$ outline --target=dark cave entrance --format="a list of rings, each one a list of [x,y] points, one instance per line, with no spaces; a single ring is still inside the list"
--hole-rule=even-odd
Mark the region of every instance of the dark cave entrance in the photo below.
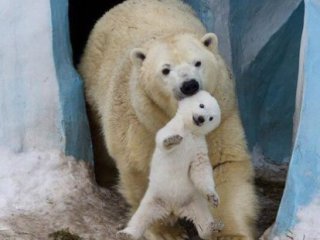
[[[80,57],[85,46],[86,42],[91,30],[94,26],[95,22],[107,11],[119,3],[123,2],[123,0],[69,0],[69,13],[70,33],[71,43],[73,51],[73,60],[75,65],[79,64]]]
[[[69,17],[70,37],[73,54],[73,62],[76,68],[78,64],[81,56],[84,49],[89,35],[97,20],[107,11],[119,3],[123,2],[123,0],[73,0],[69,0]],[[107,187],[114,186],[116,183],[118,178],[118,174],[114,163],[110,157],[105,157],[108,156],[105,146],[101,130],[97,122],[94,121],[91,109],[87,105],[87,111],[89,120],[92,139],[94,158],[95,177],[97,182],[100,186]]]

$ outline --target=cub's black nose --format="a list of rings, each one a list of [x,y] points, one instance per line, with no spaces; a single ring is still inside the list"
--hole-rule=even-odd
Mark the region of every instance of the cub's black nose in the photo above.
[[[199,89],[199,83],[194,79],[190,79],[192,80],[186,81],[183,83],[181,89],[180,87],[181,92],[187,96],[190,96],[196,94]]]
[[[203,123],[205,120],[203,116],[199,116],[198,118],[198,122],[201,123]]]
[[[205,120],[203,116],[195,116],[194,114],[193,119],[193,121],[195,125],[200,126],[205,122]]]

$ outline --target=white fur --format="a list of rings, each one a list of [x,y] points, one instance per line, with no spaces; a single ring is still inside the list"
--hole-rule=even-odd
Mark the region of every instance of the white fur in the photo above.
[[[186,217],[194,222],[200,236],[205,239],[209,238],[213,232],[219,230],[221,224],[212,218],[207,200],[211,201],[214,205],[218,204],[219,198],[215,188],[212,169],[208,156],[208,152],[205,135],[220,125],[220,109],[216,100],[207,92],[201,91],[195,95],[179,102],[178,110],[175,116],[166,126],[159,130],[156,136],[156,148],[153,155],[150,172],[148,189],[137,211],[128,223],[128,227],[118,233],[118,237],[126,239],[137,239],[141,237],[148,226],[157,220],[167,217],[172,214],[178,217]],[[173,137],[182,136],[182,140],[170,146],[165,145],[165,141]],[[193,119],[200,116],[204,117],[205,121],[202,125],[198,126]],[[199,107],[201,103],[205,106],[203,108]],[[210,122],[210,117],[214,117]]]

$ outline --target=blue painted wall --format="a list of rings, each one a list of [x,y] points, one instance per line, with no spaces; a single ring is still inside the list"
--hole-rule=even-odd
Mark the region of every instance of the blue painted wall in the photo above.
[[[189,4],[197,13],[200,19],[202,19],[203,24],[205,25],[207,29],[212,29],[213,27],[213,23],[214,19],[213,14],[211,10],[209,1],[205,0],[185,0],[185,2]]]
[[[277,236],[281,236],[291,232],[296,235],[305,236],[305,238],[294,237],[293,239],[316,239],[307,234],[317,233],[320,222],[318,211],[315,218],[310,215],[309,222],[304,219],[298,217],[298,213],[315,199],[320,197],[320,127],[320,78],[320,46],[319,42],[320,36],[320,2],[316,0],[305,0],[305,16],[304,31],[301,49],[300,69],[303,82],[302,102],[299,126],[292,156],[284,195],[280,207],[276,222],[271,239]],[[304,220],[305,226],[314,227],[313,231],[309,232],[301,233],[294,232],[295,225]]]
[[[298,73],[299,49],[303,23],[304,4],[302,0],[271,1],[231,0],[227,1],[219,0],[212,0],[202,1],[188,0],[187,2],[195,9],[209,31],[215,32],[220,40],[219,45],[221,53],[234,72],[241,115],[250,149],[257,147],[266,160],[272,163],[280,164],[289,161],[292,148],[293,116],[295,108],[295,96]]]
[[[78,159],[93,160],[92,148],[91,143],[91,139],[88,122],[85,109],[85,104],[83,87],[83,83],[73,66],[72,59],[72,52],[70,44],[69,29],[68,6],[68,0],[55,1],[57,0],[51,0],[52,27],[54,60],[55,64],[59,87],[60,101],[63,116],[62,125],[66,139],[65,142],[65,154],[74,156]]]
[[[245,67],[243,64],[243,51],[248,50],[250,43],[245,43],[242,41],[249,28],[255,22],[252,22],[255,14],[269,2],[267,1],[255,1],[255,5],[250,1],[240,1],[231,0],[230,3],[231,44],[232,48],[233,69],[235,76],[238,96],[243,123],[246,131],[250,149],[256,146],[260,147],[262,154],[270,161],[274,163],[280,163],[289,159],[292,147],[293,114],[295,109],[295,100],[296,86],[298,74],[299,50],[303,21],[304,6],[302,2],[292,13],[284,24],[272,35],[254,58]],[[252,45],[260,39],[252,39]],[[275,21],[266,17],[265,21]]]

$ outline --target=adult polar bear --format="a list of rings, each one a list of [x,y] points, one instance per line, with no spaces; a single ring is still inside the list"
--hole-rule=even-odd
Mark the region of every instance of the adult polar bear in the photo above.
[[[206,34],[203,26],[189,7],[178,0],[129,0],[108,11],[96,24],[90,36],[79,67],[80,72],[85,79],[86,97],[90,105],[96,112],[103,130],[108,152],[115,161],[120,174],[120,191],[134,211],[138,206],[148,185],[149,165],[155,145],[154,140],[156,132],[174,116],[177,108],[177,99],[192,95],[200,89],[208,90],[219,102],[222,113],[221,126],[207,137],[210,158],[214,170],[216,186],[221,202],[218,208],[212,210],[213,214],[224,222],[225,226],[218,239],[254,239],[254,222],[256,215],[256,200],[253,183],[253,170],[248,154],[243,130],[238,112],[233,82],[225,64],[218,53],[215,34]],[[184,234],[180,228],[157,223],[146,234],[147,239],[181,239]]]

